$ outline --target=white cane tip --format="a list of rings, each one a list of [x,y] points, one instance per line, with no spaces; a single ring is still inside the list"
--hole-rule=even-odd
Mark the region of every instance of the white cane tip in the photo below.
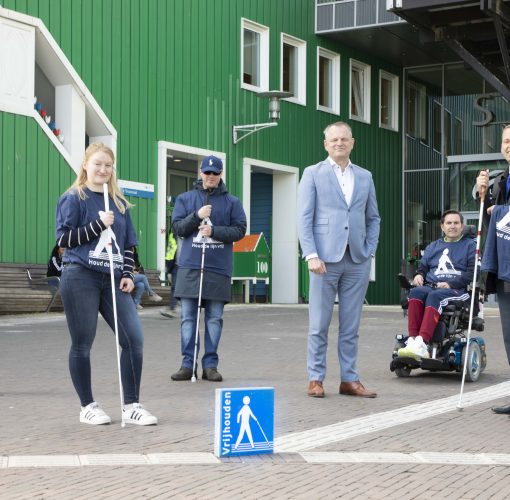
[[[193,383],[195,383],[197,380],[198,379],[194,376],[192,376],[191,381]]]
[[[463,411],[464,409],[464,407],[460,405],[456,405],[458,406],[456,407],[458,411]]]

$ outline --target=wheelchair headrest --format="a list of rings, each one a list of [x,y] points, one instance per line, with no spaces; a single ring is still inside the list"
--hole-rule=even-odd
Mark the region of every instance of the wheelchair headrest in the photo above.
[[[477,235],[477,227],[474,225],[465,225],[462,232],[463,236],[475,239]]]

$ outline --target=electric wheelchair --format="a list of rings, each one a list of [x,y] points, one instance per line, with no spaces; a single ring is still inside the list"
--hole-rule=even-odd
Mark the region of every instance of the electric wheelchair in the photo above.
[[[480,305],[483,305],[483,293],[478,287],[474,291],[475,295],[470,342],[469,346],[467,346],[467,332],[469,325],[470,306],[471,298],[462,302],[454,301],[443,308],[439,321],[429,346],[431,349],[430,358],[403,357],[398,355],[398,350],[405,346],[408,334],[397,334],[391,362],[390,369],[398,377],[409,377],[413,369],[420,369],[430,371],[449,371],[462,372],[467,347],[468,352],[466,379],[471,382],[476,382],[486,366],[486,352],[485,343],[482,337],[473,335],[474,332],[482,332],[484,328],[484,319],[478,316],[480,312]],[[404,275],[399,273],[398,277],[401,287],[406,293],[401,302],[405,314],[408,303],[408,293],[413,286]]]

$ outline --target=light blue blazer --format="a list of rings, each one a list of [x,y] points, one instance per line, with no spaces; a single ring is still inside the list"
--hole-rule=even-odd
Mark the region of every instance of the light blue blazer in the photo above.
[[[366,261],[371,255],[375,255],[379,237],[380,223],[374,183],[370,172],[351,163],[354,174],[354,187],[350,206],[348,206],[330,162],[326,160],[305,169],[298,190],[297,208],[298,216],[298,234],[303,257],[316,253],[323,262],[339,262],[343,257],[347,243],[354,262],[359,263]]]

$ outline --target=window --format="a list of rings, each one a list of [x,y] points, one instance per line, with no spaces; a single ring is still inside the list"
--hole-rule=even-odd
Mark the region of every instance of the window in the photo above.
[[[462,139],[463,129],[463,124],[460,118],[456,117],[455,116],[453,124],[454,130],[453,132],[454,150],[453,154],[458,155],[463,154],[463,143]]]
[[[350,118],[361,121],[366,123],[370,123],[370,66],[355,60],[351,58],[350,63]]]
[[[281,90],[293,93],[294,97],[286,100],[297,103],[302,105],[306,105],[306,42],[282,33],[281,38],[281,77],[280,88]]]
[[[444,117],[444,133],[445,143],[444,154],[449,157],[452,153],[452,115],[450,111],[445,110]]]
[[[420,139],[427,144],[428,141],[427,135],[426,118],[426,90],[425,86],[412,81],[408,81],[407,86],[407,102],[406,125],[406,132],[409,136]]]
[[[318,46],[317,59],[317,109],[340,115],[339,95],[340,89],[340,55],[322,48]]]
[[[269,90],[269,28],[247,20],[242,18],[241,23],[241,43],[242,47],[241,54],[241,87],[256,92]]]
[[[394,131],[398,131],[398,88],[399,78],[396,76],[381,70],[380,72],[379,85],[379,126]]]
[[[441,125],[441,105],[438,101],[433,101],[432,116],[432,145],[434,150],[441,153],[442,128]]]

